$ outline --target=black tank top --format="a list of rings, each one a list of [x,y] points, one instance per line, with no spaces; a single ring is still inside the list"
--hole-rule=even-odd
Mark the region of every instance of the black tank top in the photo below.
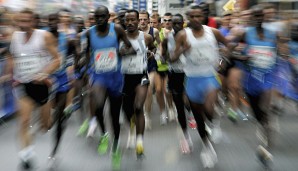
[[[148,35],[149,34],[150,34],[154,40],[154,28],[152,27],[150,27]]]

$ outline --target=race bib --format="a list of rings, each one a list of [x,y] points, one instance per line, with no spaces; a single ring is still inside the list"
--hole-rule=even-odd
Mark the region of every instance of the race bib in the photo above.
[[[272,68],[272,67],[276,62],[276,48],[272,47],[262,46],[250,46],[248,50],[248,56],[252,57],[251,64],[256,67],[263,69],[268,69]]]
[[[139,54],[135,55],[132,55],[123,57],[122,59],[122,63],[121,70],[123,73],[130,74],[139,74],[143,73],[144,69],[144,54]]]
[[[102,49],[95,51],[94,61],[94,65],[96,73],[101,73],[115,71],[117,70],[118,57],[117,55],[116,48],[108,48],[106,49]]]
[[[14,65],[15,63],[14,70],[14,74],[15,76],[19,81],[23,81],[27,82],[32,81],[34,75],[36,74],[42,70],[44,66],[43,65],[45,61],[42,61],[46,59],[43,59],[39,56],[35,56],[31,55],[21,54],[20,57],[18,57],[14,58]]]

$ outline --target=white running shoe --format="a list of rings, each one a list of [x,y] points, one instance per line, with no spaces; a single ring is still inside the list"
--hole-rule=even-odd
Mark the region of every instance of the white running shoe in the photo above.
[[[48,168],[52,170],[55,170],[57,167],[57,162],[55,157],[53,157],[49,156],[48,159]]]
[[[175,110],[173,108],[169,108],[168,111],[169,117],[169,121],[173,121],[176,120],[177,117],[175,116],[177,116]]]
[[[166,112],[162,112],[161,116],[160,117],[160,124],[162,125],[166,125],[167,123],[167,116]]]
[[[220,143],[221,139],[222,141],[223,134],[222,136],[222,131],[220,127],[220,121],[218,120],[214,120],[213,125],[213,127],[211,137],[212,142],[216,144]]]
[[[95,132],[98,125],[97,122],[92,122],[92,120],[88,129],[87,136],[85,137],[89,138],[93,138],[95,136]]]
[[[127,149],[134,149],[136,146],[136,138],[135,134],[136,136],[136,131],[135,127],[133,128],[131,128],[128,135],[127,145]]]
[[[203,148],[200,156],[201,156],[202,163],[205,169],[206,168],[214,168],[215,164],[218,162],[217,155],[211,143],[208,141],[206,145],[203,145]]]

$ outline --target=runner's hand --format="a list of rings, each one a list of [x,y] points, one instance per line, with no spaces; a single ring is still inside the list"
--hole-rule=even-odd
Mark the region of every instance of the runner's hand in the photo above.
[[[154,53],[149,50],[147,50],[147,58],[150,59],[148,58],[153,58],[154,57]]]
[[[120,55],[123,56],[136,54],[136,51],[132,48],[134,47],[127,48],[129,47],[123,46],[122,46],[119,51]]]

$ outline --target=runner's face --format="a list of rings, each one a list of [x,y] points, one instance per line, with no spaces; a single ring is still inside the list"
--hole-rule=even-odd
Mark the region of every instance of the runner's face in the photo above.
[[[34,22],[33,15],[31,14],[25,13],[21,13],[19,17],[18,24],[19,27],[22,31],[26,31],[30,30],[33,26]]]
[[[159,25],[158,21],[156,20],[158,19],[155,19],[151,18],[150,21],[150,26],[156,28],[157,29]]]
[[[70,24],[71,22],[70,13],[66,12],[61,12],[60,15],[60,19],[61,23],[66,24]]]
[[[95,14],[95,20],[98,26],[102,26],[107,24],[108,22],[109,17],[110,17],[108,12],[106,10],[102,9],[98,10]]]
[[[125,25],[125,18],[124,20],[125,16],[126,10],[120,10],[118,13],[118,18],[120,22],[121,25]]]
[[[58,26],[58,19],[54,17],[50,17],[49,20],[48,27],[49,25],[50,30],[57,30]]]
[[[173,25],[172,24],[172,16],[164,16],[164,19],[163,20],[165,24],[165,28],[169,30],[171,30]]]
[[[193,29],[200,28],[201,28],[202,24],[201,24],[204,20],[204,15],[202,11],[203,10],[197,9],[192,9],[194,10],[190,10],[189,15],[188,14],[190,25],[191,25]]]
[[[94,14],[89,14],[88,21],[89,19],[90,26],[94,26],[96,23],[96,22],[94,18]]]
[[[146,27],[147,27],[149,23],[149,19],[147,14],[139,14],[140,26],[141,29],[146,29]]]
[[[84,30],[82,29],[86,28],[84,26],[84,22],[82,21],[77,21],[76,23],[76,27],[79,33],[80,32]]]
[[[173,23],[173,28],[176,33],[177,33],[181,30],[183,29],[183,23],[184,25],[182,18],[175,16],[174,16],[172,21]]]
[[[137,14],[134,12],[130,12],[132,13],[126,13],[125,16],[125,23],[127,31],[131,33],[137,30],[138,28],[139,21],[137,17]]]
[[[263,11],[259,10],[261,11],[256,11],[254,12],[254,16],[256,23],[258,26],[262,25],[264,17]]]

